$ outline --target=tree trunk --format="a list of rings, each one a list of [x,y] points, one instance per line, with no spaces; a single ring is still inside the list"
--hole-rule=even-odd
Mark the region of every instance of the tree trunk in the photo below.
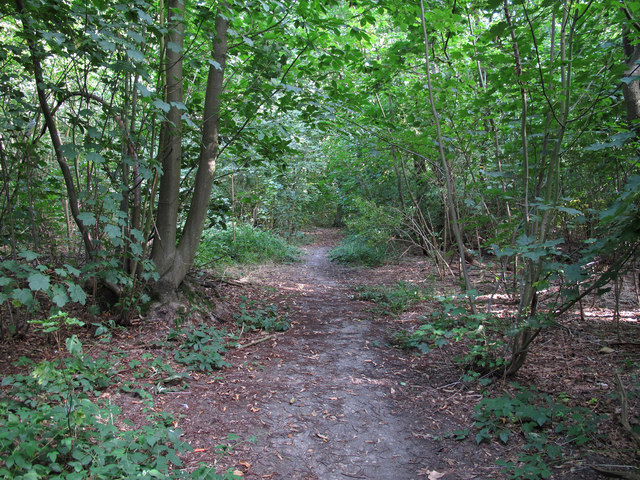
[[[158,154],[162,167],[162,175],[160,183],[156,227],[152,251],[152,258],[161,277],[169,271],[176,255],[177,224],[179,201],[179,187],[181,167],[182,147],[182,114],[177,105],[183,102],[183,65],[184,21],[185,5],[183,0],[169,0],[168,5],[168,27],[169,31],[166,44],[172,47],[165,47],[165,56],[166,82],[165,100],[171,106],[161,130],[159,150]]]
[[[466,263],[465,254],[466,248],[463,241],[462,232],[458,220],[458,213],[456,205],[454,181],[452,172],[444,151],[443,138],[441,131],[438,113],[436,110],[435,102],[431,80],[431,68],[429,51],[430,45],[427,33],[426,26],[424,2],[420,0],[421,12],[421,18],[425,47],[425,54],[427,81],[430,104],[435,124],[440,155],[442,162],[445,177],[447,196],[446,201],[451,223],[451,227],[455,236],[459,253],[461,270],[463,278],[465,282],[465,292],[471,292],[472,286]],[[469,298],[469,304],[473,314],[476,314],[476,308],[473,299]]]
[[[36,35],[31,29],[28,18],[28,14],[25,10],[23,0],[15,0],[17,11],[20,17],[26,37],[31,59],[39,104],[42,111],[46,127],[49,134],[62,175],[65,182],[69,206],[73,218],[81,234],[87,256],[92,257],[94,248],[89,229],[79,217],[80,213],[76,187],[71,170],[62,151],[62,143],[55,119],[47,100],[44,77],[40,57],[35,39]]]
[[[160,278],[155,289],[160,293],[174,291],[182,282],[193,262],[207,213],[219,149],[219,125],[224,73],[228,46],[227,39],[228,21],[225,16],[218,14],[215,24],[216,36],[213,41],[213,60],[210,64],[207,81],[202,132],[202,143],[194,190],[187,219],[179,243],[176,248],[177,199],[180,171],[179,167],[170,171],[174,178],[164,179],[168,172],[164,170],[162,182],[174,188],[169,192],[163,191],[161,186],[159,206],[169,210],[171,214],[161,218],[158,211],[158,235],[166,235],[154,241],[153,259],[158,267]],[[175,81],[168,69],[168,87]],[[163,225],[163,231],[160,227],[161,220],[165,222],[172,221],[173,225]],[[183,5],[181,0],[173,0]],[[156,248],[155,242],[161,244]],[[179,138],[173,142],[179,143]],[[165,145],[170,146],[168,140]],[[180,79],[182,71],[180,67]]]
[[[635,77],[630,83],[623,82],[623,92],[627,114],[627,120],[631,128],[636,134],[640,133],[640,124],[636,123],[640,120],[640,64],[640,45],[632,46],[625,35],[624,45],[625,47],[625,52],[627,59],[625,77]]]

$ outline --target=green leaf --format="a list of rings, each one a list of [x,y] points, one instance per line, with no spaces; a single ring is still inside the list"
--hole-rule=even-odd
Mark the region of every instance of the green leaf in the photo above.
[[[102,40],[98,42],[98,44],[103,50],[108,51],[115,51],[116,47],[116,44],[110,41],[106,40]]]
[[[68,291],[72,301],[79,303],[83,305],[85,304],[87,296],[83,289],[78,285],[74,283],[68,283]]]
[[[92,212],[83,212],[78,215],[78,220],[82,222],[85,226],[92,226],[96,224],[96,219]]]
[[[67,350],[71,355],[76,356],[81,356],[83,353],[82,346],[81,342],[76,335],[67,338],[65,342]]]
[[[111,224],[107,224],[104,228],[105,233],[109,236],[110,239],[120,239],[122,235],[122,232],[121,227]]]
[[[13,281],[12,279],[8,277],[3,276],[1,277],[0,278],[0,287],[4,287],[12,283]]]
[[[27,261],[32,261],[38,258],[40,255],[34,252],[27,250],[23,251],[21,251],[18,255],[23,258]]]
[[[28,289],[15,289],[12,293],[12,297],[23,305],[28,306],[33,303],[33,298],[32,291]]]
[[[36,291],[42,291],[47,290],[50,286],[50,277],[39,273],[34,273],[28,277],[29,286],[31,290]]]
[[[152,94],[153,96],[153,92],[149,90],[146,86],[140,83],[137,83],[136,86],[137,89],[142,96],[142,97],[146,98],[151,96]]]
[[[166,113],[170,111],[170,104],[159,99],[156,99],[153,103],[154,106],[160,109]]]
[[[136,9],[138,16],[141,21],[150,25],[154,24],[153,23],[153,18],[147,13],[140,9]]]
[[[558,211],[566,213],[572,216],[580,216],[584,214],[580,211],[576,209],[567,207],[558,207]]]
[[[61,285],[57,284],[52,287],[52,291],[50,294],[52,302],[58,307],[61,308],[65,306],[70,300],[66,292],[65,288]]]
[[[103,163],[105,159],[102,155],[96,152],[88,152],[86,155],[86,160],[90,162],[101,163]]]
[[[174,42],[169,41],[168,43],[167,41],[167,48],[173,52],[177,53],[181,53],[182,51],[182,47],[178,44]]]
[[[640,81],[640,76],[626,76],[619,79],[623,82],[628,85],[635,81]]]
[[[127,49],[126,53],[133,61],[141,63],[145,61],[145,58],[143,53],[135,49]]]
[[[78,269],[68,264],[65,264],[64,266],[67,270],[67,271],[70,275],[79,276],[81,273],[82,272]]]

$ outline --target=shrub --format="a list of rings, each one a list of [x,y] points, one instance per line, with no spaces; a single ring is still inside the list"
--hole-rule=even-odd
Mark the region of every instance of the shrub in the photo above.
[[[532,388],[524,388],[516,385],[517,390],[514,395],[507,394],[493,398],[485,398],[475,407],[474,422],[477,431],[475,438],[477,443],[489,441],[495,438],[506,444],[512,436],[523,436],[526,442],[516,462],[500,460],[497,462],[512,479],[530,479],[549,478],[551,474],[550,464],[556,463],[562,460],[562,446],[571,443],[582,445],[590,441],[597,431],[599,417],[586,407],[572,407]]]
[[[370,266],[378,266],[384,264],[392,254],[387,243],[368,238],[362,235],[349,235],[336,247],[330,251],[329,258],[333,261],[344,264],[354,264]]]
[[[424,322],[416,330],[395,332],[392,336],[392,341],[401,348],[411,349],[416,348],[424,353],[435,347],[439,348],[449,344],[459,342],[464,344],[464,353],[456,358],[456,362],[469,372],[467,379],[473,380],[481,374],[486,374],[498,371],[503,364],[503,359],[505,336],[508,326],[505,319],[482,313],[472,314],[449,299],[441,299],[440,309],[423,318]]]
[[[3,393],[0,397],[0,477],[29,480],[38,478],[82,480],[93,478],[111,479],[132,478],[177,478],[179,474],[172,472],[172,465],[181,466],[178,454],[189,449],[188,445],[180,440],[181,431],[172,427],[172,419],[147,409],[147,425],[136,429],[126,420],[121,421],[129,426],[122,431],[117,425],[121,409],[105,400],[90,398],[93,388],[103,388],[109,371],[98,372],[107,364],[94,361],[83,355],[79,340],[72,336],[66,341],[71,358],[58,362],[45,361],[33,367],[30,374],[5,377],[2,381]]]
[[[267,261],[288,262],[294,261],[300,256],[300,251],[288,243],[281,237],[271,232],[266,231],[241,223],[235,230],[235,239],[233,230],[211,229],[205,231],[199,246],[195,261],[196,266],[202,267],[219,264],[252,264],[263,263]]]

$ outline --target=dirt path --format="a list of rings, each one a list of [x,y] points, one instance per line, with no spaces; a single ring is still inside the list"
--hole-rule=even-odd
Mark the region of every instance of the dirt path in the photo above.
[[[273,478],[303,478],[316,479],[362,478],[373,479],[398,478],[408,479],[417,478],[419,472],[429,466],[430,443],[411,434],[416,421],[393,404],[393,394],[401,387],[400,381],[385,365],[384,349],[373,346],[384,342],[379,325],[373,323],[362,305],[355,305],[327,258],[328,247],[310,248],[305,264],[300,266],[303,293],[297,304],[299,326],[280,347],[290,352],[286,359],[278,361],[276,370],[262,372],[277,393],[260,404],[263,435],[259,444],[260,455],[255,465],[256,473],[273,474]]]
[[[459,461],[468,462],[467,473],[473,468],[472,451],[457,451],[458,461],[452,461],[448,452],[435,438],[435,432],[428,427],[435,424],[427,402],[416,411],[417,393],[429,387],[415,384],[417,379],[397,351],[386,345],[386,324],[368,311],[372,305],[352,299],[349,286],[358,283],[359,271],[332,264],[327,257],[329,246],[316,244],[308,248],[303,262],[273,269],[262,269],[250,275],[251,284],[267,286],[287,295],[281,306],[288,308],[293,327],[273,340],[228,355],[232,367],[224,371],[219,381],[211,382],[204,378],[191,382],[191,407],[176,396],[163,407],[185,414],[180,426],[194,447],[202,450],[200,461],[210,461],[212,451],[225,432],[258,437],[255,446],[245,443],[237,447],[233,455],[222,460],[220,464],[241,470],[247,479],[361,479],[476,478],[473,474],[459,476],[453,467]],[[432,472],[448,473],[445,477],[429,476]]]

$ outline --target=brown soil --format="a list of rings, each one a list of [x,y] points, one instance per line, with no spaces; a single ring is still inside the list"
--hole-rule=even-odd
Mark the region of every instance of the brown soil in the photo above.
[[[187,388],[153,396],[157,408],[174,413],[177,426],[184,431],[184,439],[196,449],[184,457],[184,468],[193,469],[201,462],[215,464],[218,471],[232,469],[247,479],[430,479],[505,479],[494,462],[498,459],[513,460],[521,450],[522,438],[507,443],[475,444],[473,428],[463,441],[452,439],[452,432],[471,428],[474,405],[487,393],[499,394],[511,387],[498,380],[487,391],[460,381],[463,373],[453,361],[455,345],[420,356],[389,346],[389,332],[415,326],[419,315],[432,308],[424,303],[397,318],[372,313],[373,303],[354,299],[353,285],[393,284],[399,281],[422,282],[434,273],[424,257],[403,258],[399,263],[375,269],[341,267],[328,261],[327,253],[339,238],[335,230],[314,231],[314,242],[305,249],[304,261],[288,265],[266,266],[235,273],[239,281],[218,287],[216,318],[196,318],[232,329],[232,316],[244,296],[263,305],[276,305],[293,321],[289,331],[274,334],[251,332],[238,341],[246,347],[232,350],[224,357],[231,366],[211,374],[191,373]],[[637,328],[631,321],[622,323],[624,342],[614,347],[616,352],[605,355],[598,352],[614,333],[613,324],[577,323],[573,317],[567,319],[567,328],[554,329],[541,340],[517,380],[549,394],[567,393],[575,405],[589,405],[609,419],[602,425],[602,435],[587,448],[566,446],[567,457],[555,467],[553,479],[600,479],[588,465],[595,463],[634,464],[637,449],[620,427],[615,414],[619,405],[611,375],[625,359],[631,359],[636,375],[638,362]],[[110,348],[126,350],[128,360],[156,350],[151,345],[165,337],[177,314],[175,305],[164,305],[136,327],[121,333]],[[102,394],[125,408],[125,416],[141,422],[141,401],[130,395],[114,390]],[[456,286],[434,284],[434,288],[452,292]],[[227,453],[220,454],[219,445],[233,445]],[[121,379],[131,378],[132,371],[121,371]],[[631,320],[638,322],[637,306]],[[10,368],[0,362],[0,373]],[[638,401],[630,399],[633,413]],[[240,440],[228,439],[228,435],[238,435]]]

